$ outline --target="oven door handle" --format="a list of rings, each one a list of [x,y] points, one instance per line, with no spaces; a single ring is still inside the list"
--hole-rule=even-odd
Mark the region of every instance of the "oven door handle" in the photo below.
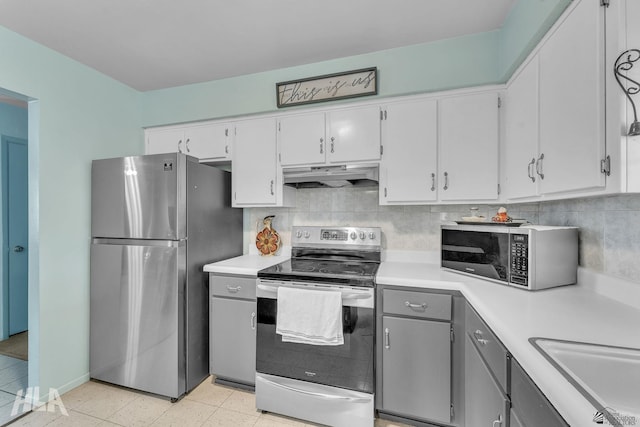
[[[342,296],[342,300],[361,300],[368,299],[372,298],[372,295],[367,293],[345,292],[340,291]],[[258,284],[257,287],[260,290],[271,293],[277,296],[277,292],[278,286],[272,286],[268,285]],[[296,287],[301,289],[301,286]],[[312,289],[314,288],[309,288]]]
[[[271,380],[267,379],[263,377],[262,380],[271,384],[275,386],[286,390],[308,395],[319,398],[329,400],[335,400],[346,401],[356,403],[368,403],[372,399],[366,398],[362,398],[345,396],[333,395],[328,394],[324,393],[314,392],[298,388],[293,387]]]

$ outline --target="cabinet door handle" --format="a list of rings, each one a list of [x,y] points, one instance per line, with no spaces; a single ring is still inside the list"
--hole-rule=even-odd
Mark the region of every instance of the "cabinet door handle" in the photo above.
[[[492,427],[502,426],[502,414],[499,414],[498,419],[494,420],[492,424]]]
[[[536,173],[540,176],[540,179],[544,179],[543,166],[544,154],[542,153],[538,159],[535,164]]]
[[[384,341],[385,341],[384,345],[385,349],[390,349],[390,332],[388,328],[385,328],[384,333],[385,334]]]
[[[228,154],[229,152],[229,148],[227,144],[225,147],[225,154]]]
[[[444,183],[443,190],[447,191],[449,187],[449,183],[448,172],[444,172]]]
[[[188,137],[185,143],[186,151],[188,154],[190,151],[189,144],[190,140]]]
[[[250,325],[251,325],[251,329],[254,330],[256,329],[256,313],[252,311]]]
[[[528,177],[532,180],[530,181],[535,182],[535,178],[534,173],[533,171],[536,159],[535,160],[535,156],[528,164]]]
[[[241,286],[237,286],[233,287],[234,286],[227,285],[226,287],[229,293],[237,293],[241,290]]]
[[[387,189],[385,186],[384,191],[384,197],[387,198]]]
[[[182,140],[181,138],[178,142],[178,152],[180,153],[184,152],[182,150],[182,147],[181,146],[183,141]]]
[[[320,154],[323,154],[324,152],[324,139],[322,138],[320,138]]]
[[[331,137],[331,145],[330,152],[333,153],[334,153],[334,148],[335,138],[333,137]]]
[[[274,180],[271,180],[270,183],[270,194],[272,195],[276,194],[274,192]]]
[[[427,304],[425,303],[418,304],[409,302],[410,301],[405,301],[405,306],[410,308],[413,309],[417,309],[426,310],[427,306]]]
[[[473,335],[476,340],[480,345],[484,345],[488,344],[489,341],[486,339],[482,338],[483,335],[482,332],[483,331],[477,330],[473,333]]]
[[[435,191],[436,187],[435,186],[435,177],[436,177],[435,173],[431,173],[431,186],[430,190],[433,191]]]

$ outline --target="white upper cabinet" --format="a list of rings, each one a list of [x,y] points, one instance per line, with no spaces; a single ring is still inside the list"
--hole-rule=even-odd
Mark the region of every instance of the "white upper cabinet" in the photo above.
[[[323,112],[285,116],[278,119],[278,138],[280,162],[282,166],[310,166],[324,164],[339,164],[369,161],[376,161],[380,159],[380,110],[378,106],[367,106],[363,107],[339,109]]]
[[[390,104],[383,108],[383,153],[380,165],[380,183],[379,204],[412,204],[431,203],[439,201],[458,202],[495,201],[498,196],[498,147],[499,141],[498,92],[490,91],[441,98],[435,97]]]
[[[322,111],[318,113],[281,117],[278,121],[278,136],[280,159],[281,165],[285,166],[304,165],[311,165],[324,164],[326,160],[325,155],[325,115]]]
[[[184,148],[184,129],[181,128],[177,129],[149,129],[145,130],[145,154],[159,154],[181,152]]]
[[[498,196],[498,156],[499,134],[498,95],[495,91],[444,98],[439,101],[439,172],[437,181],[440,201],[487,201],[496,200]]]
[[[433,99],[422,100],[391,104],[384,107],[384,119],[382,123],[382,139],[384,148],[380,166],[380,176],[379,197],[381,205],[390,204],[407,204],[433,202],[437,200],[436,178],[437,174],[437,147],[438,143],[437,124],[437,101]]]
[[[202,159],[230,159],[231,139],[234,130],[232,124],[226,123],[212,124],[201,126],[196,126],[190,127],[185,130],[186,141],[188,141],[192,155]]]
[[[512,80],[507,89],[503,106],[504,128],[504,172],[505,176],[503,190],[506,199],[515,199],[536,196],[538,192],[539,177],[536,172],[535,165],[539,155],[538,150],[539,133],[538,86],[539,73],[538,68],[538,57],[534,56],[529,62]]]
[[[376,106],[367,106],[367,107],[333,110],[327,113],[327,133],[328,141],[327,160],[331,163],[342,163],[356,161],[375,161],[380,159],[380,108]]]
[[[605,120],[604,29],[605,9],[595,0],[581,0],[574,3],[530,59],[514,76],[508,85],[504,105],[504,194],[506,200],[531,199],[540,196],[551,196],[578,191],[593,191],[602,190],[606,183],[600,165],[606,155]]]
[[[264,118],[238,122],[236,125],[235,144],[232,157],[232,185],[233,199],[232,203],[233,207],[277,205],[278,200],[278,184],[279,186],[276,156],[276,122],[274,118]]]
[[[605,176],[601,171],[601,161],[605,156],[605,97],[604,30],[605,8],[596,0],[580,0],[574,7],[539,50],[539,107],[540,115],[538,171],[540,193],[544,194],[605,187]]]
[[[226,123],[217,123],[213,124],[204,124],[166,128],[146,129],[146,141],[145,154],[154,154],[174,152],[179,152],[199,158],[201,160],[230,160],[231,135],[233,131],[232,124]]]

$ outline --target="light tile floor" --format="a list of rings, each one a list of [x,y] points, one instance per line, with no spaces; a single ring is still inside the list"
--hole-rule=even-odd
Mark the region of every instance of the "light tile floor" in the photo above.
[[[3,355],[0,355],[0,426],[6,423],[14,417],[11,414],[16,396],[19,390],[26,390],[28,383],[28,362],[15,358]]]
[[[58,407],[55,412],[34,411],[12,422],[10,427],[29,426],[69,426],[88,427],[92,426],[159,427],[174,426],[184,427],[245,426],[268,427],[317,426],[316,424],[256,410],[254,393],[212,383],[211,376],[176,404],[164,399],[93,381],[88,382],[60,396],[68,415],[62,415]],[[403,424],[377,419],[374,427],[403,427]]]

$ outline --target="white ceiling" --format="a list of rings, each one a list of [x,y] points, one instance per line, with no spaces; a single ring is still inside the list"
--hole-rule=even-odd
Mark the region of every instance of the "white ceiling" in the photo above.
[[[12,30],[93,68],[140,91],[159,89],[300,65],[492,30],[500,28],[515,0],[179,0],[0,0],[0,24]]]

